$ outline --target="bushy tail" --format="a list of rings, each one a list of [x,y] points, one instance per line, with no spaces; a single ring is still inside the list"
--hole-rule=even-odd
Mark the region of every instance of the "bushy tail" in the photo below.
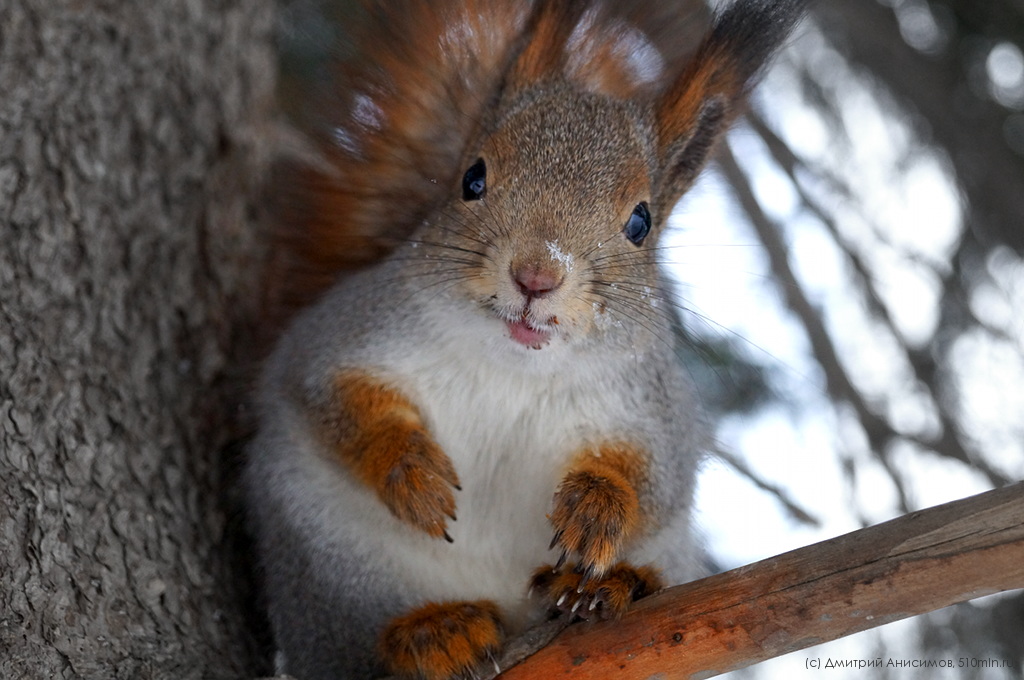
[[[289,259],[283,264],[287,305],[304,304],[328,286],[340,273],[374,262],[410,233],[448,193],[483,114],[489,106],[529,16],[531,3],[526,0],[464,0],[459,2],[418,0],[364,0],[360,17],[345,28],[345,43],[335,51],[350,56],[334,62],[330,88],[312,99],[312,140],[320,157],[316,163],[291,161],[281,164],[274,181],[281,243]]]

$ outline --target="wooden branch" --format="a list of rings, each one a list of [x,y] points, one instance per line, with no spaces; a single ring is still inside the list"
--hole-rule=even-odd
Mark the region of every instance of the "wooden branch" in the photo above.
[[[502,680],[542,680],[570,676],[575,680],[614,678],[626,680],[654,677],[665,680],[712,676],[888,623],[996,592],[1024,588],[1024,483],[1018,484],[925,510],[705,579],[668,589],[643,600],[619,620],[570,626],[545,647],[501,675]]]

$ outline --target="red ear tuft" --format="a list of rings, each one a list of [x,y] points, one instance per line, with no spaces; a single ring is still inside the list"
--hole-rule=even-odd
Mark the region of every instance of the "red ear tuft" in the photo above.
[[[648,95],[664,83],[666,62],[677,58],[681,49],[692,50],[696,28],[702,17],[692,6],[703,6],[701,0],[682,2],[659,0],[634,0],[629,3],[603,2],[599,0],[548,0],[537,4],[524,36],[522,49],[505,83],[513,91],[551,80],[561,80],[584,91],[624,99]],[[661,25],[651,25],[661,19]]]
[[[662,97],[657,108],[657,125],[660,147],[665,150],[680,140],[689,138],[694,134],[702,110],[710,101],[717,101],[730,121],[745,91],[745,80],[741,78],[732,61],[732,55],[721,47],[706,41],[697,54]]]
[[[736,0],[717,16],[713,27],[694,56],[662,95],[656,106],[656,119],[662,178],[658,192],[658,210],[668,211],[696,177],[718,139],[740,112],[757,76],[803,14],[804,0]]]
[[[586,3],[571,0],[567,2],[544,1],[537,4],[524,34],[526,41],[509,75],[509,85],[514,88],[527,86],[559,76],[565,71],[564,67],[567,55],[567,50],[573,31],[583,17]]]

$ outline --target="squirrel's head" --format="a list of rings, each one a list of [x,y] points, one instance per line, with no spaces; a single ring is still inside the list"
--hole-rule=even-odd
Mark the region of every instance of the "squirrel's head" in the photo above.
[[[553,337],[580,338],[607,312],[606,307],[622,308],[622,297],[631,296],[639,285],[652,285],[642,265],[648,260],[644,246],[651,227],[652,171],[647,131],[628,102],[551,85],[524,92],[521,100],[506,108],[465,169],[454,205],[449,206],[453,230],[470,232],[466,248],[478,254],[472,274],[462,284],[484,308],[506,322],[511,339],[528,347],[543,347]],[[606,286],[623,286],[619,293]]]
[[[669,316],[660,307],[668,305],[657,270],[659,240],[672,207],[692,184],[721,135],[742,109],[753,79],[798,16],[798,0],[736,2],[720,15],[703,41],[678,68],[666,62],[645,35],[619,18],[575,3],[545,4],[533,19],[531,37],[511,64],[491,110],[471,144],[447,204],[432,223],[460,270],[457,286],[490,315],[506,324],[507,336],[517,345],[540,349],[554,341],[576,344],[611,331],[642,347],[643,339],[667,335]]]

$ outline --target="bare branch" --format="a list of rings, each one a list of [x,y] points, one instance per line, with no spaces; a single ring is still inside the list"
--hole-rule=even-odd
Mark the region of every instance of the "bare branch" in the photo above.
[[[746,479],[760,489],[770,494],[783,508],[791,519],[806,526],[820,527],[822,523],[820,519],[811,512],[800,505],[785,488],[768,480],[756,472],[740,457],[719,448],[715,450],[714,455],[734,469],[740,476]]]
[[[911,348],[882,299],[866,261],[843,236],[835,221],[801,183],[798,176],[802,162],[760,117],[752,113],[747,117],[753,129],[766,144],[772,156],[791,180],[806,206],[823,224],[850,265],[852,275],[866,307],[896,338],[918,383],[926,387],[933,401],[939,402],[938,390],[941,382],[934,343],[924,348]],[[982,472],[993,486],[1003,486],[1011,480],[991,466],[984,458],[971,450],[953,416],[944,408],[937,406],[935,413],[941,428],[941,434],[934,438],[902,434],[905,439],[945,457],[961,462]],[[942,283],[944,306],[953,305],[956,310],[956,318],[984,328],[1001,338],[1007,335],[986,325],[975,316],[963,300],[956,269],[943,272],[944,265],[911,257],[931,269]],[[745,186],[736,189],[746,194],[745,202],[753,199],[753,194],[743,187],[750,186],[737,167],[725,168],[733,186],[742,181]],[[900,489],[901,499],[905,494],[897,472],[885,458],[885,450],[876,450],[877,455]],[[966,232],[953,262],[954,266],[963,256],[964,249],[976,247],[971,234]],[[767,217],[751,214],[759,233],[768,228]],[[837,179],[822,174],[823,170],[814,167],[813,172],[844,192]],[[861,217],[871,223],[870,216],[862,212]],[[880,238],[885,239],[880,229],[875,228]],[[890,436],[894,437],[898,434],[893,430]]]
[[[669,589],[643,600],[620,620],[571,626],[540,651],[499,677],[508,680],[532,680],[571,676],[576,680],[613,677],[625,680],[656,677],[666,680],[712,676],[888,623],[996,592],[1024,588],[1024,482],[908,515],[894,520],[698,581]]]

